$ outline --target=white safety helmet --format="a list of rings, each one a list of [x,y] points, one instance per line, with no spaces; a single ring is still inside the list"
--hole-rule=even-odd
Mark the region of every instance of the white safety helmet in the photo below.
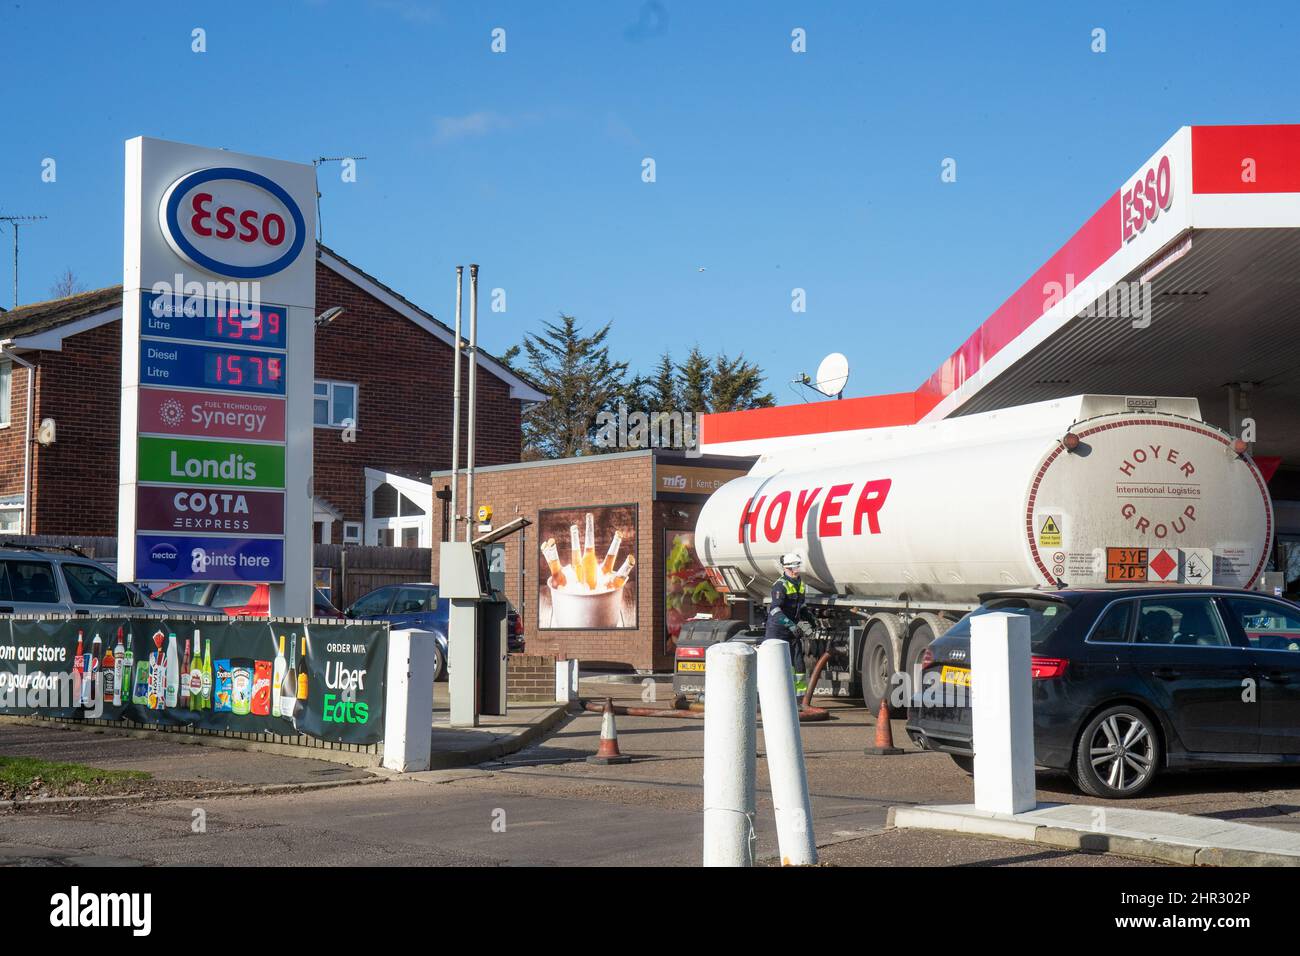
[[[803,561],[802,555],[798,552],[792,552],[781,555],[781,566],[784,568],[801,568]]]

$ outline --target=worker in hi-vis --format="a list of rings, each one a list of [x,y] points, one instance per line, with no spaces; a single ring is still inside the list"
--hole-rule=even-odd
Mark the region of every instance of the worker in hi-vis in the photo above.
[[[803,638],[812,638],[814,631],[806,605],[805,586],[800,576],[803,560],[798,551],[782,555],[781,562],[783,573],[773,584],[770,597],[771,601],[766,623],[765,638],[774,638],[786,641],[789,645],[796,692],[801,693],[806,691],[804,668]]]

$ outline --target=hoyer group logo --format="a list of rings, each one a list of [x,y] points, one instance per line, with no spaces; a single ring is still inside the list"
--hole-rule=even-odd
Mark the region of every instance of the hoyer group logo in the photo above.
[[[285,189],[267,177],[250,170],[233,167],[213,167],[188,173],[172,184],[162,197],[159,209],[159,225],[168,244],[179,257],[208,272],[237,279],[261,279],[283,271],[298,259],[306,239],[304,218],[298,205]]]

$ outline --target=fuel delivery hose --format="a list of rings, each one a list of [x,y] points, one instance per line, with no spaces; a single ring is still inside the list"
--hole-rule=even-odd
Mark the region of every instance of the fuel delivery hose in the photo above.
[[[698,702],[688,703],[683,695],[675,698],[670,708],[660,708],[613,705],[613,713],[620,716],[661,717],[688,719],[704,719],[705,704]],[[799,712],[799,722],[817,722],[831,719],[829,711],[811,706],[810,702],[817,684],[831,655],[827,652],[820,657],[814,667]],[[583,710],[595,713],[603,713],[605,708],[604,700],[598,702],[583,699],[579,701]]]

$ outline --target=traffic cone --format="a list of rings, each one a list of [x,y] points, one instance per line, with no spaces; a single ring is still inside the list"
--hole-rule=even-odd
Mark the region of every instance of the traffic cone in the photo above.
[[[882,698],[876,722],[875,745],[864,748],[864,755],[895,755],[905,753],[902,749],[895,747],[892,735],[892,728],[890,722],[888,702],[886,698]]]
[[[602,719],[600,744],[596,754],[587,758],[587,762],[602,765],[631,763],[632,758],[621,754],[619,750],[612,699],[606,698]]]

